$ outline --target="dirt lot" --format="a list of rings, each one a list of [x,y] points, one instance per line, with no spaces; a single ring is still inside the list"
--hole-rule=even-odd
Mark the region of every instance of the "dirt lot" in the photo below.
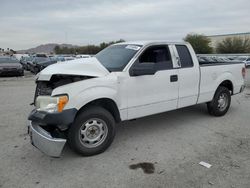
[[[134,121],[124,122],[118,125],[117,135],[112,145],[105,153],[91,157],[80,157],[74,153],[66,146],[61,158],[51,158],[45,155],[30,145],[26,127],[28,114],[33,107],[29,105],[32,101],[35,87],[34,76],[27,74],[22,78],[0,78],[0,178],[0,187],[85,187],[157,187],[201,187],[250,188],[250,182],[250,75],[248,75],[247,88],[244,93],[233,97],[231,107],[228,113],[223,117],[218,118],[212,117],[207,114],[205,105],[200,105],[152,116]],[[201,160],[209,163],[213,166],[208,169],[198,164]]]

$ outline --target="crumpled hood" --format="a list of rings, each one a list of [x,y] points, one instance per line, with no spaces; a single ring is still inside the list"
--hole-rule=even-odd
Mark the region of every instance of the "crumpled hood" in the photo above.
[[[101,77],[106,75],[110,73],[109,72],[104,66],[103,68],[102,64],[94,57],[90,58],[78,59],[75,60],[67,61],[54,64],[49,66],[41,71],[37,76],[38,76],[38,80],[50,80],[51,76],[54,75],[73,75],[86,76]]]

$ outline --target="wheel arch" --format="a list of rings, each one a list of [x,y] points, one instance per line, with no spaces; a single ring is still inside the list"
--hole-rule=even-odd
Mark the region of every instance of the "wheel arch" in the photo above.
[[[232,81],[228,79],[223,81],[219,84],[219,85],[216,90],[221,86],[226,87],[231,93],[232,96],[234,92],[234,87]]]
[[[115,101],[113,99],[107,98],[97,98],[99,99],[95,99],[87,103],[79,109],[76,115],[77,118],[77,115],[81,113],[82,111],[87,110],[88,107],[93,106],[99,106],[105,109],[111,113],[111,114],[114,118],[117,123],[122,121],[121,120],[120,113]]]

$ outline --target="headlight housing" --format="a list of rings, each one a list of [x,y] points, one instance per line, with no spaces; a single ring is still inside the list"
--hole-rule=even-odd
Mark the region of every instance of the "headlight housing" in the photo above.
[[[35,105],[38,111],[45,111],[51,113],[58,112],[62,112],[64,108],[68,101],[68,96],[66,95],[63,95],[59,96],[53,96],[55,97],[47,96],[38,96],[35,102]]]

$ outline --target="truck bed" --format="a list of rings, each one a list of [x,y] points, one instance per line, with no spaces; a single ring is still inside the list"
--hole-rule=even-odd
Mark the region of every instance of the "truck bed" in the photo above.
[[[242,78],[242,70],[245,66],[246,65],[242,62],[209,62],[205,63],[204,62],[200,63],[200,76],[201,74],[200,81],[200,93],[198,101],[198,103],[202,103],[204,102],[211,101],[218,86],[219,85],[224,81],[228,80],[228,81],[232,82],[233,88],[233,93],[231,94],[236,94],[240,92],[241,88],[244,83],[244,81]]]

